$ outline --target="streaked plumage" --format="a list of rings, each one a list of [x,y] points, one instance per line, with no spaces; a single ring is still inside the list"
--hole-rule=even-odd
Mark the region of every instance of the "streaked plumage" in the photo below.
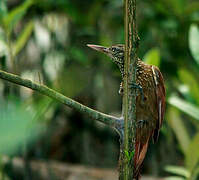
[[[136,125],[135,144],[134,167],[134,178],[138,180],[140,176],[140,170],[141,166],[146,154],[150,138],[152,138],[154,143],[157,141],[164,116],[165,108],[165,92],[164,81],[161,73],[159,69],[155,66],[147,64],[138,59],[137,70],[136,75],[137,73],[136,81],[137,85],[142,87],[144,97],[141,96],[141,93],[138,93],[136,100]],[[124,75],[124,45],[114,45],[110,47],[106,47],[95,45],[87,45],[96,50],[104,53],[110,57],[118,66],[122,75],[122,80]]]

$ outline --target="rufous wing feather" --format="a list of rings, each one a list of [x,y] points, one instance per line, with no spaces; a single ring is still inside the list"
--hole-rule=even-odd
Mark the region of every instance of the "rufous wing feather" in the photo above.
[[[165,93],[166,95],[165,89],[163,77],[160,71],[157,67],[153,66],[152,65],[153,76],[155,84],[156,101],[157,105],[158,116],[158,120],[156,125],[156,129],[154,130],[153,137],[153,141],[156,143],[159,135],[159,131],[162,125],[163,120],[165,111]]]

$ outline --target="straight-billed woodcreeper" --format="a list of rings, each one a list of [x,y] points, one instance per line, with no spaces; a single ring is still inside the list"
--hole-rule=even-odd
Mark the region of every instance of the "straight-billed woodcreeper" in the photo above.
[[[158,137],[159,135],[159,131],[161,127],[163,121],[165,110],[165,89],[163,77],[159,69],[155,66],[149,65],[138,59],[137,65],[136,78],[136,86],[139,87],[140,93],[137,93],[136,102],[136,119],[135,142],[134,167],[134,178],[139,180],[140,174],[140,169],[148,148],[149,139],[152,138],[153,142],[157,142]],[[104,53],[110,57],[118,66],[122,75],[122,80],[124,76],[124,45],[114,45],[110,47],[105,47],[97,45],[87,45],[96,50]],[[119,90],[120,94],[122,94],[122,82]]]

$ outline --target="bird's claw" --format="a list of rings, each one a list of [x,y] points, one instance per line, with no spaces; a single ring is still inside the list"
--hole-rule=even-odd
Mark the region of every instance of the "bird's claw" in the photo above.
[[[119,94],[122,95],[123,95],[123,82],[120,83]]]
[[[129,83],[130,88],[138,89],[141,95],[142,100],[144,103],[144,97],[143,88],[139,85],[135,83]]]
[[[117,122],[116,120],[116,124],[115,128],[119,134],[120,136],[120,142],[123,146],[124,140],[124,119],[122,116]]]

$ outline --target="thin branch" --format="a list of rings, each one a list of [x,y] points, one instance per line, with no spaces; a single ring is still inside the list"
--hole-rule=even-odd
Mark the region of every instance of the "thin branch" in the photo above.
[[[116,117],[105,114],[92,109],[77,102],[65,96],[60,93],[56,92],[55,90],[51,89],[44,85],[39,84],[27,79],[24,79],[16,75],[9,73],[0,70],[0,78],[16,84],[19,85],[29,88],[49,97],[58,101],[69,107],[74,109],[78,111],[87,115],[95,120],[99,121],[109,126],[117,129],[118,124],[120,121],[120,119]]]

